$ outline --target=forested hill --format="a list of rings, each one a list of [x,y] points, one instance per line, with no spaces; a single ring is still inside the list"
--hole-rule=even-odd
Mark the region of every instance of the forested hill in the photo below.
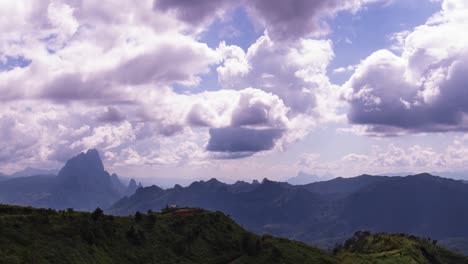
[[[149,212],[145,214],[137,213],[133,216],[123,217],[106,216],[98,209],[91,213],[76,212],[72,210],[62,211],[24,207],[0,205],[0,263],[34,263],[38,264],[55,263],[120,263],[201,263],[205,264],[226,263],[238,264],[243,263],[331,263],[455,263],[459,264],[468,263],[465,257],[437,246],[436,242],[403,235],[371,234],[363,232],[357,234],[351,239],[331,253],[297,242],[285,239],[274,238],[268,235],[258,236],[245,230],[224,214],[189,208],[167,209],[160,213]]]

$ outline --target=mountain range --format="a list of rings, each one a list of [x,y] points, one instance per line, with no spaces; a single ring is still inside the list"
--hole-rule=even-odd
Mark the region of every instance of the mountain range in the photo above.
[[[438,177],[426,173],[403,177],[392,177],[364,175],[353,178],[337,178],[332,180],[296,186],[286,183],[270,181],[266,179],[261,183],[251,183],[239,182],[231,185],[220,182],[215,179],[195,182],[184,188],[180,186],[165,190],[155,186],[138,189],[133,196],[123,198],[108,209],[109,214],[128,215],[138,211],[157,210],[169,205],[197,207],[224,212],[248,229],[257,233],[266,233],[319,245],[325,248],[330,248],[336,243],[351,235],[358,230],[366,230],[377,232],[405,233],[434,238],[445,241],[451,241],[455,238],[468,238],[468,185],[460,181]],[[468,254],[466,245],[458,245],[459,249]]]
[[[99,154],[96,150],[89,150],[85,153],[82,153],[67,161],[65,165],[58,173],[58,175],[48,174],[23,177],[19,176],[14,178],[5,178],[0,184],[0,203],[23,205],[30,205],[36,207],[54,208],[56,209],[73,208],[79,210],[93,210],[97,207],[107,208],[117,200],[125,195],[131,195],[139,187],[133,179],[128,186],[124,185],[115,174],[110,175],[105,170],[101,160]]]
[[[433,238],[468,255],[468,186],[466,182],[434,176],[426,173],[409,176],[381,176],[363,175],[352,178],[339,178],[302,185],[295,185],[267,180],[250,182],[238,181],[233,184],[227,184],[214,179],[206,181],[196,181],[185,187],[178,185],[168,189],[163,189],[157,186],[143,187],[134,180],[130,180],[129,184],[123,184],[117,174],[109,174],[105,169],[97,150],[89,150],[67,161],[57,175],[39,175],[4,179],[0,184],[0,203],[59,209],[73,208],[77,210],[91,211],[98,207],[113,215],[131,215],[149,210],[157,211],[168,206],[194,207],[223,212],[247,229],[258,234],[266,233],[301,241],[331,250],[336,244],[342,242],[359,230],[368,230],[374,232],[404,233]]]
[[[15,178],[22,177],[26,177],[40,175],[57,175],[59,171],[60,170],[50,169],[41,169],[29,167],[23,168],[25,169],[20,170],[8,175],[0,172],[0,181]]]

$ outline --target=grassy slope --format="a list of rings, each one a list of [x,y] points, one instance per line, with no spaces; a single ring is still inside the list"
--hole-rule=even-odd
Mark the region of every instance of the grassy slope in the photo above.
[[[130,263],[230,263],[234,264],[251,263],[385,263],[427,263],[435,258],[443,263],[468,263],[463,257],[423,241],[401,236],[383,235],[372,235],[349,243],[334,255],[301,243],[284,239],[274,238],[268,235],[258,236],[248,232],[223,214],[194,209],[181,209],[132,217],[114,217],[97,214],[46,210],[0,205],[0,264],[13,263],[117,263],[121,264]]]
[[[296,263],[333,263],[333,257],[322,250],[311,248],[300,243],[266,236],[260,237],[245,230],[223,214],[194,209],[146,215],[139,217],[112,217],[101,215],[94,221],[91,213],[65,212],[57,212],[50,210],[41,210],[23,207],[0,206],[0,263],[133,263],[276,263]]]
[[[374,263],[378,264],[403,263],[412,263],[416,264],[421,263],[435,264],[450,263],[468,263],[468,259],[464,256],[458,254],[436,245],[436,242],[428,239],[423,239],[403,234],[373,234],[371,235],[358,232],[355,236],[346,242],[338,255],[342,264],[351,263]]]

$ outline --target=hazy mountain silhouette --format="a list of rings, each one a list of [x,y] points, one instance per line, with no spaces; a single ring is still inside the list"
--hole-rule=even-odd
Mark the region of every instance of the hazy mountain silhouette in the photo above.
[[[58,170],[51,169],[51,170],[44,169],[40,169],[29,167],[28,167],[24,169],[16,172],[10,175],[10,177],[16,178],[19,177],[26,177],[38,175],[56,175],[58,174]]]
[[[134,194],[138,188],[139,188],[143,187],[140,181],[137,186],[135,179],[131,179],[126,189],[125,190],[125,195],[130,196]]]
[[[2,181],[0,185],[0,202],[3,203],[23,205],[29,205],[37,207],[47,207],[59,209],[70,208],[74,208],[80,210],[92,210],[98,207],[106,208],[123,196],[128,194],[127,187],[120,182],[117,175],[110,176],[105,170],[101,160],[99,154],[96,150],[89,150],[85,153],[81,153],[75,157],[67,161],[65,165],[59,172],[57,176],[53,175],[40,175],[15,178]]]
[[[115,173],[111,175],[111,181],[113,188],[119,192],[120,193],[126,193],[127,187],[119,178],[117,174],[115,174]]]
[[[301,186],[303,188],[311,192],[316,193],[330,197],[335,196],[340,197],[346,196],[362,188],[375,183],[380,182],[386,181],[389,177],[383,176],[362,175],[357,177],[349,178],[345,178],[339,177],[331,180],[313,183]]]
[[[440,238],[445,237],[468,236],[468,190],[468,186],[456,180],[436,177],[426,173],[408,177],[392,177],[368,186],[348,196],[345,201],[345,209],[341,216],[346,219],[353,229],[378,230],[390,232],[404,232]]]
[[[426,174],[404,177],[389,177],[364,175],[353,178],[338,178],[328,181],[297,186],[265,180],[260,184],[252,184],[241,182],[230,185],[214,180],[196,182],[185,188],[179,186],[165,190],[155,186],[139,189],[135,195],[121,200],[109,209],[110,213],[125,215],[132,214],[137,211],[158,210],[168,205],[191,206],[223,211],[250,230],[260,233],[264,232],[308,242],[323,240],[336,241],[348,236],[358,230],[369,230],[377,232],[402,232],[441,239],[468,236],[468,185],[460,181],[442,178]],[[238,186],[242,186],[243,191],[239,191]]]
[[[331,175],[318,176],[316,175],[308,174],[304,172],[300,171],[297,175],[297,176],[291,178],[286,181],[288,183],[294,185],[303,185],[312,183],[316,182],[320,182],[329,180],[333,178]]]

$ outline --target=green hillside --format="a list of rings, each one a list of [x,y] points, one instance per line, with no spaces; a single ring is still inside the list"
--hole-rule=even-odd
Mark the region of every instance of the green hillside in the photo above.
[[[59,211],[12,206],[0,205],[0,264],[15,263],[120,263],[233,263],[368,263],[468,263],[466,258],[439,247],[428,241],[400,235],[370,235],[363,233],[358,234],[333,253],[328,253],[301,243],[284,239],[274,238],[268,235],[258,236],[246,231],[222,213],[186,208],[165,210],[160,213],[137,214],[131,217],[119,217],[107,216],[98,210],[92,213],[75,212],[71,210]]]
[[[465,257],[454,253],[444,248],[437,246],[438,241],[432,240],[428,238],[424,239],[402,234],[386,234],[382,233],[376,234],[371,234],[368,232],[357,232],[353,237],[334,250],[339,252],[340,263],[346,264],[359,263],[391,264],[392,263],[412,263],[416,264],[421,263],[435,264],[450,263],[467,263],[468,259]]]

